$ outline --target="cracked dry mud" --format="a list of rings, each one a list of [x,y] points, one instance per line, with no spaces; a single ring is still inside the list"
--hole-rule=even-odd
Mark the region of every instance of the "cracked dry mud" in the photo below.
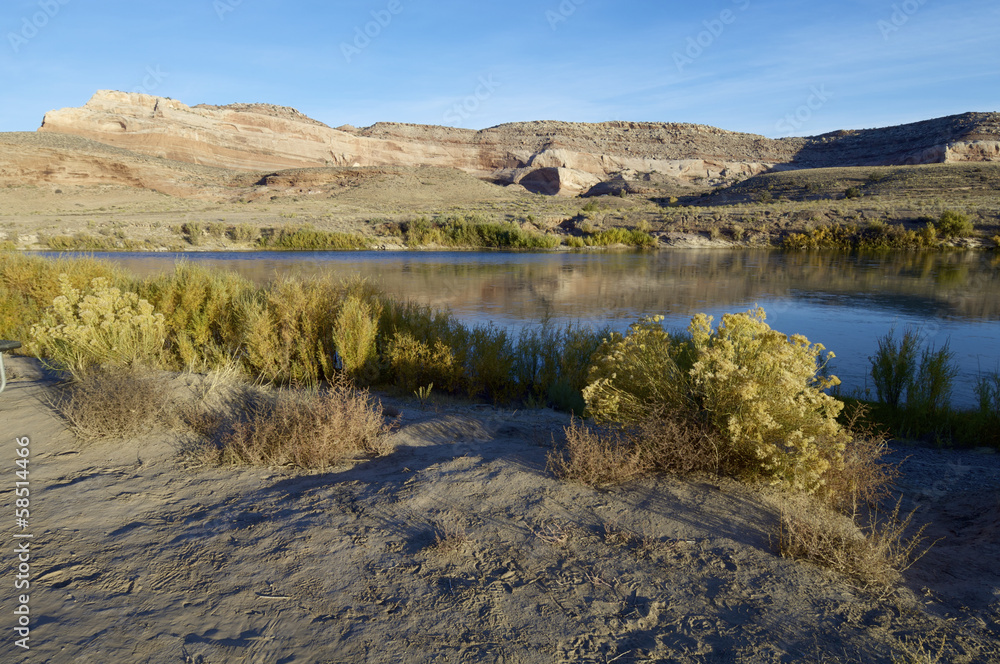
[[[165,433],[142,440],[81,446],[43,402],[52,383],[20,379],[0,397],[3,448],[13,460],[14,436],[31,437],[32,661],[63,662],[892,662],[906,645],[944,636],[949,661],[997,662],[1000,627],[1000,456],[912,449],[899,487],[932,537],[947,536],[905,574],[903,584],[883,598],[867,594],[834,573],[776,556],[770,537],[779,509],[773,498],[726,480],[660,477],[602,491],[559,482],[546,469],[546,452],[569,418],[549,410],[507,411],[463,404],[423,410],[416,403],[393,402],[402,412],[395,454],[318,474],[297,474],[279,469],[189,468],[179,461],[177,435]],[[12,606],[15,561],[8,548],[0,563],[3,606]],[[12,470],[3,488],[4,514],[13,514]]]

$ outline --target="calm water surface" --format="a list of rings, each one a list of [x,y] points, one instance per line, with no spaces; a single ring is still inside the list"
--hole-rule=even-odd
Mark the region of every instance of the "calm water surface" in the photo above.
[[[971,406],[976,373],[1000,369],[1000,259],[994,254],[970,252],[936,253],[901,253],[867,257],[832,253],[785,253],[777,251],[678,250],[653,253],[287,252],[148,254],[109,253],[95,255],[146,276],[171,269],[178,259],[234,270],[260,283],[278,276],[331,274],[340,277],[362,276],[377,281],[389,294],[450,310],[466,323],[522,327],[547,319],[557,323],[580,322],[623,330],[642,315],[663,314],[669,327],[685,327],[694,313],[705,312],[716,316],[763,306],[770,326],[787,334],[800,333],[837,354],[832,366],[848,392],[871,387],[867,359],[876,349],[876,339],[894,327],[918,326],[927,343],[940,346],[948,341],[960,367],[954,402]]]

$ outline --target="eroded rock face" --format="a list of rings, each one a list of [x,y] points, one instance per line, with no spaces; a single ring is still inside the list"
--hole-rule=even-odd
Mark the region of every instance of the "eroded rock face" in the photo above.
[[[885,129],[838,132],[817,137],[775,139],[689,124],[612,122],[592,124],[545,122],[507,124],[479,131],[423,125],[380,123],[361,129],[345,126],[335,130],[290,108],[261,104],[190,107],[176,100],[134,93],[98,91],[84,107],[60,109],[46,114],[39,131],[71,134],[145,154],[188,163],[242,170],[270,170],[322,166],[436,166],[454,168],[497,182],[551,194],[578,195],[623,172],[650,173],[686,180],[748,177],[773,168],[937,163],[948,161],[1000,160],[1000,114],[973,113]]]
[[[98,185],[113,184],[151,190],[179,197],[212,200],[225,199],[231,195],[228,185],[232,179],[243,173],[205,167],[185,162],[164,160],[68,134],[25,132],[0,133],[0,186],[34,185],[42,183],[74,185]]]

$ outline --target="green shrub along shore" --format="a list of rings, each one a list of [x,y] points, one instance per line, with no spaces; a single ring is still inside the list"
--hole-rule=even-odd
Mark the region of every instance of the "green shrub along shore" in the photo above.
[[[762,309],[724,315],[717,326],[705,315],[694,316],[687,331],[666,331],[657,317],[640,319],[626,332],[544,324],[515,333],[492,325],[468,328],[448,313],[389,298],[367,282],[287,278],[259,287],[235,274],[182,262],[170,273],[141,280],[112,265],[91,259],[49,259],[9,252],[0,255],[0,338],[23,340],[25,351],[76,378],[51,401],[81,439],[128,438],[144,433],[157,421],[182,426],[203,440],[194,453],[203,462],[324,468],[361,455],[388,454],[388,423],[369,386],[427,399],[441,393],[521,407],[551,406],[586,417],[565,427],[565,439],[549,455],[549,468],[561,479],[595,485],[626,481],[654,473],[715,473],[806,497],[812,507],[789,509],[775,534],[779,553],[829,566],[869,587],[890,586],[918,551],[921,531],[908,531],[909,518],[890,507],[887,517],[869,509],[887,495],[895,467],[882,461],[890,434],[979,446],[1000,444],[1000,374],[979,378],[980,409],[957,413],[948,403],[955,374],[949,349],[919,349],[916,332],[882,338],[871,369],[879,401],[867,404],[829,394],[840,382],[825,372],[824,346],[770,329]],[[248,390],[219,411],[201,405],[172,407],[164,384],[151,369],[243,377],[235,383],[300,389]],[[847,515],[854,530],[830,535],[831,514]]]
[[[541,325],[515,333],[495,326],[466,327],[449,314],[412,303],[391,300],[366,281],[338,282],[328,279],[282,279],[260,287],[235,274],[180,262],[173,272],[142,280],[108,263],[92,259],[50,259],[6,251],[0,262],[0,338],[25,339],[27,350],[80,377],[89,367],[146,365],[166,369],[204,372],[224,367],[273,385],[314,387],[344,375],[360,386],[395,387],[407,394],[430,390],[503,404],[549,405],[579,414],[605,415],[595,404],[608,397],[594,387],[611,352],[608,340],[629,341],[652,334],[647,323],[638,323],[628,337],[586,327]],[[839,398],[839,402],[867,405],[865,420],[899,436],[972,446],[999,445],[1000,379],[995,373],[981,376],[976,387],[979,409],[957,412],[949,401],[954,376],[949,349],[918,349],[915,332],[907,330],[898,342],[891,335],[881,340],[871,366],[878,399]],[[689,376],[696,365],[679,360],[673,371]],[[667,343],[656,352],[669,358],[674,347]],[[692,397],[705,411],[704,396]],[[801,369],[805,372],[819,360],[815,357]],[[646,374],[657,369],[639,364]]]
[[[451,315],[409,302],[392,300],[364,281],[340,282],[330,279],[283,279],[260,287],[235,274],[181,262],[172,273],[141,280],[112,265],[93,259],[48,259],[9,252],[0,256],[0,337],[26,340],[26,350],[79,377],[97,366],[142,366],[203,372],[222,368],[237,369],[249,378],[280,386],[314,387],[345,375],[361,386],[396,386],[409,393],[432,384],[434,391],[505,404],[517,402],[580,410],[589,361],[608,330],[543,325],[516,333],[494,326],[469,328]]]
[[[443,248],[461,250],[537,251],[624,248],[647,251],[662,246],[649,219],[622,218],[619,225],[609,226],[602,216],[603,229],[596,224],[598,206],[591,200],[580,213],[557,224],[550,218],[540,225],[535,215],[527,215],[523,222],[502,221],[477,212],[441,214],[398,221],[371,221],[361,231],[345,232],[318,229],[310,223],[267,228],[246,223],[204,222],[193,221],[169,226],[176,237],[132,239],[123,228],[97,236],[83,231],[74,234],[38,235],[38,244],[54,251],[141,251],[203,249],[291,251],[364,251],[392,244],[412,249]],[[897,250],[945,250],[960,246],[1000,250],[1000,235],[989,236],[990,228],[979,219],[980,229],[966,213],[945,209],[938,217],[924,215],[899,223],[879,217],[857,222],[858,216],[847,215],[842,220],[819,224],[814,220],[769,230],[758,221],[733,222],[724,230],[720,217],[696,225],[660,223],[659,231],[669,230],[696,235],[731,246],[772,246],[794,251],[831,250],[873,253]],[[0,250],[15,250],[17,244],[9,240],[0,241]]]
[[[968,216],[959,212],[946,210],[937,219],[926,217],[919,219],[924,225],[918,230],[906,229],[900,225],[888,224],[880,220],[871,221],[865,225],[845,223],[837,223],[813,229],[807,233],[792,233],[785,237],[781,247],[792,250],[815,249],[829,249],[867,251],[882,251],[898,249],[928,250],[943,247],[943,241],[968,238],[974,234],[975,228]],[[1000,248],[1000,238],[994,238],[994,246]]]

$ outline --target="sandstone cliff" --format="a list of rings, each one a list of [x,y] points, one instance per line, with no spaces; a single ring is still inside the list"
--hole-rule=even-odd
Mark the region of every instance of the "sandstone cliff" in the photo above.
[[[506,124],[478,131],[423,125],[379,123],[366,128],[331,128],[292,109],[264,104],[190,107],[176,100],[134,93],[98,91],[84,107],[47,112],[39,131],[69,134],[148,155],[205,166],[257,171],[320,166],[434,166],[455,168],[501,184],[520,184],[534,192],[571,195],[581,194],[624,173],[654,174],[685,180],[745,177],[773,169],[1000,160],[1000,114],[973,113],[885,129],[838,132],[817,137],[774,139],[691,124],[612,122],[591,124],[544,122]]]
[[[202,166],[185,162],[161,159],[68,134],[28,132],[0,133],[0,186],[36,185],[42,183],[65,185],[101,185],[112,184],[153,190],[166,194],[187,198],[224,199],[231,196],[230,187],[244,173]]]

